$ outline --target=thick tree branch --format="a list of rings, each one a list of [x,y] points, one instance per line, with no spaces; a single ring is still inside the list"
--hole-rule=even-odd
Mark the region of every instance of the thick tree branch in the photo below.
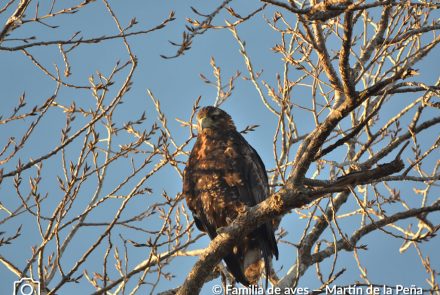
[[[9,17],[3,29],[0,33],[0,45],[4,40],[4,39],[9,32],[18,26],[19,26],[22,21],[22,18],[31,0],[20,0],[20,1],[17,8],[13,14]]]
[[[250,208],[242,214],[229,226],[221,230],[218,235],[211,243],[195,265],[177,294],[198,294],[206,278],[223,257],[232,249],[235,241],[239,240],[263,223],[286,213],[290,210],[295,208],[299,208],[329,193],[339,192],[347,190],[347,185],[353,186],[370,182],[377,178],[383,177],[399,171],[404,168],[403,163],[399,158],[389,163],[377,167],[377,168],[350,176],[350,174],[334,182],[333,185],[320,189],[316,189],[296,188],[292,183],[288,183],[285,187],[275,194],[258,205]]]

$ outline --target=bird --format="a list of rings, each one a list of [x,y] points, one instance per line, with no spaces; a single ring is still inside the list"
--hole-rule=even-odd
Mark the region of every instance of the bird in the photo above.
[[[231,224],[240,213],[247,207],[252,207],[265,200],[269,194],[268,179],[264,163],[256,151],[237,130],[231,116],[222,109],[212,106],[207,106],[200,109],[197,114],[197,138],[188,159],[183,175],[183,187],[182,191],[188,207],[192,213],[196,227],[201,231],[207,233],[211,240],[218,236],[218,230]],[[278,260],[279,253],[273,224],[269,221],[264,223],[241,240],[236,242],[231,251],[223,258],[229,271],[237,281],[245,286],[256,285],[261,277],[264,271],[266,275],[266,288],[270,271],[270,264],[274,256]]]

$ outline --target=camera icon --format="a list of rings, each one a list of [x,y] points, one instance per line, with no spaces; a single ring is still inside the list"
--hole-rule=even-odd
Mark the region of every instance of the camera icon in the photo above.
[[[38,281],[34,281],[33,279],[29,278],[22,278],[18,281],[14,281],[14,284],[13,295],[40,295],[40,282]]]

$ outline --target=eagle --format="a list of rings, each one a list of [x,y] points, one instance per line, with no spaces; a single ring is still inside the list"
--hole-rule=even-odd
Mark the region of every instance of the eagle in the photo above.
[[[230,225],[243,209],[256,205],[266,199],[269,193],[268,179],[264,164],[257,152],[236,129],[231,116],[218,107],[208,106],[200,109],[197,115],[198,129],[197,139],[191,152],[183,174],[183,193],[198,229],[208,234],[211,239],[216,238],[218,229]],[[273,226],[271,222],[266,222],[241,240],[237,242],[231,251],[223,258],[230,273],[234,276],[235,280],[246,286],[257,284],[264,270],[266,274],[266,286],[270,271],[270,262],[274,255],[278,260],[278,249]]]

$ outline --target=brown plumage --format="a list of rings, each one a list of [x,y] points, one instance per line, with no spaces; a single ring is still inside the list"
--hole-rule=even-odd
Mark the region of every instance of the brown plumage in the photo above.
[[[257,153],[237,130],[230,116],[219,108],[209,106],[201,109],[198,113],[198,136],[184,171],[183,192],[189,208],[193,214],[195,223],[199,230],[206,232],[213,240],[217,235],[217,229],[224,227],[232,223],[244,206],[254,206],[267,198],[268,194],[268,180],[264,164]],[[278,250],[274,234],[274,230],[271,223],[267,222],[258,228],[235,245],[231,253],[224,257],[227,267],[237,281],[244,285],[257,284],[264,268],[267,276],[272,256],[278,257]]]

